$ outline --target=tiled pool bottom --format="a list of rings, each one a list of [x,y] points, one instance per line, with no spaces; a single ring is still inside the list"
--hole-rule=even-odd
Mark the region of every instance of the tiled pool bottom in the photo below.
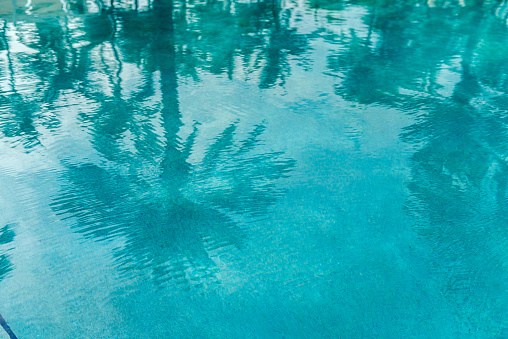
[[[98,3],[35,3],[14,13],[2,12],[0,47],[0,312],[19,338],[507,338],[507,193],[508,174],[506,132],[507,31],[503,2],[473,6],[402,1],[380,3],[328,1],[323,2],[187,3],[155,0],[151,2],[117,2],[101,11]]]

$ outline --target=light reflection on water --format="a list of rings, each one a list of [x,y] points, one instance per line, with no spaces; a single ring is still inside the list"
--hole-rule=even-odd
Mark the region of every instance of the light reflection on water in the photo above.
[[[22,9],[0,11],[0,120],[1,142],[0,287],[3,302],[0,311],[20,337],[34,337],[41,331],[52,337],[315,337],[502,337],[506,335],[507,283],[506,190],[508,175],[506,132],[508,53],[505,1],[414,2],[408,1],[213,2],[155,0],[106,3],[100,1],[34,2]]]

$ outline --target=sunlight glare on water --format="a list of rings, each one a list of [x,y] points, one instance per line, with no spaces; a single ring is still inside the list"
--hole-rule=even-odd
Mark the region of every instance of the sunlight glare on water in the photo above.
[[[508,337],[508,206],[507,202],[508,166],[507,120],[508,106],[508,1],[363,1],[319,0],[297,1],[193,1],[181,0],[83,1],[0,1],[0,312],[19,338],[485,338]]]

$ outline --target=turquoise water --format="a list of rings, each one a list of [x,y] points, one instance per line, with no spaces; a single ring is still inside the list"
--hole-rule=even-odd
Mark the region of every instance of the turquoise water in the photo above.
[[[167,0],[22,2],[0,0],[0,312],[19,338],[508,338],[508,1],[271,1],[175,1]]]

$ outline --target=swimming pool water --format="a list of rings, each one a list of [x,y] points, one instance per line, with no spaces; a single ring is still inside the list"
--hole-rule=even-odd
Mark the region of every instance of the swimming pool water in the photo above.
[[[283,1],[178,1],[174,0],[13,2],[0,0],[0,312],[20,338],[508,338],[508,50],[508,1],[343,1],[335,0]]]

